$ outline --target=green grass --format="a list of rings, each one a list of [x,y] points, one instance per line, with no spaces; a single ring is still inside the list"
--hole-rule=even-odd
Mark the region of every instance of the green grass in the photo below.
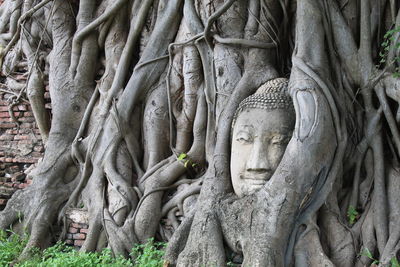
[[[147,243],[143,245],[139,245],[135,246],[132,250],[131,255],[135,260],[134,265],[136,267],[154,267],[163,266],[163,262],[162,258],[164,254],[165,243],[155,243],[151,238]]]
[[[12,234],[12,235],[8,237],[8,233],[5,232],[0,230],[0,266],[7,266],[19,256],[25,246],[27,241],[27,237],[21,237],[15,234]]]
[[[12,266],[25,267],[61,267],[65,266],[72,267],[109,266],[122,267],[126,266],[139,267],[162,267],[163,263],[162,257],[164,254],[164,244],[154,242],[150,240],[146,244],[133,247],[131,255],[134,260],[128,259],[121,257],[114,257],[109,249],[105,249],[101,252],[96,252],[84,253],[76,251],[75,249],[60,242],[42,251],[35,249],[31,251],[31,257],[21,262],[17,263]],[[15,234],[8,235],[5,231],[0,231],[0,266],[10,266],[16,260],[23,250],[27,242],[27,236],[21,237]]]

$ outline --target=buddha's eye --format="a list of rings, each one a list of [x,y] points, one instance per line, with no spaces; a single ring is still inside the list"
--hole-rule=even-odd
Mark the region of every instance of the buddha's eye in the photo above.
[[[277,145],[284,146],[282,145],[287,145],[290,140],[290,137],[286,136],[274,136],[271,141],[272,144]]]
[[[236,141],[237,141],[244,144],[252,143],[253,139],[251,135],[249,133],[242,131],[241,131],[237,133],[236,137]]]

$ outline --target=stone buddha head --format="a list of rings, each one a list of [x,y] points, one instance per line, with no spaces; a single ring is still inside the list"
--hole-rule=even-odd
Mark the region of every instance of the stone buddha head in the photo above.
[[[291,138],[294,129],[295,121],[295,114],[292,101],[287,91],[288,81],[284,78],[276,78],[264,84],[252,95],[243,100],[236,111],[232,125],[231,165],[230,166],[232,183],[235,194],[240,197],[252,194],[267,183],[277,168],[284,154],[287,145]]]

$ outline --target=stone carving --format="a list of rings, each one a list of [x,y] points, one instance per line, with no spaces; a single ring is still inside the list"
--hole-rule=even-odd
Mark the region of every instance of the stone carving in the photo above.
[[[295,114],[291,98],[287,92],[288,81],[284,78],[276,78],[264,84],[252,95],[243,100],[237,109],[232,126],[232,132],[231,169],[232,183],[235,194],[241,197],[251,194],[262,187],[271,177],[278,166],[285,151],[287,145],[291,138],[295,123]]]

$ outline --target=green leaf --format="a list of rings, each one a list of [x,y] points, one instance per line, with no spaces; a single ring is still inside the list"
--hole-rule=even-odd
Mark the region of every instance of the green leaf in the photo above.
[[[373,260],[375,259],[373,258],[372,254],[368,248],[364,248],[364,250],[361,255],[364,256],[365,256],[370,259]]]
[[[347,214],[349,221],[350,224],[353,225],[358,217],[359,213],[358,212],[353,206],[349,206],[347,213]]]
[[[398,27],[387,31],[384,36],[384,38],[387,38],[391,36],[400,31],[400,27]]]
[[[400,264],[396,257],[392,258],[390,262],[391,262],[391,267],[400,267]]]
[[[178,158],[179,161],[181,161],[187,157],[187,154],[183,153],[181,153]]]
[[[187,168],[189,161],[188,159],[186,162],[185,160],[184,167]]]

